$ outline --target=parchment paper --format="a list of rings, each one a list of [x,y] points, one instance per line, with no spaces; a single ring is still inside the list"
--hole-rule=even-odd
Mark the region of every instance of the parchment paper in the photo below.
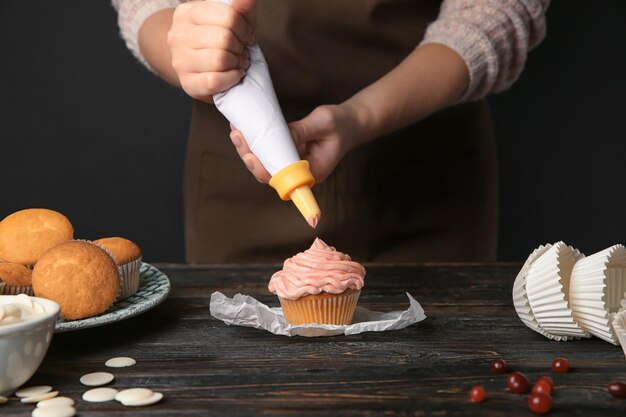
[[[236,325],[266,330],[278,335],[311,337],[358,334],[363,332],[397,330],[421,321],[426,318],[423,308],[410,294],[406,293],[409,303],[409,309],[402,311],[385,312],[387,313],[373,311],[357,306],[352,325],[321,325],[317,324],[305,325],[291,325],[286,321],[280,307],[271,308],[249,296],[241,294],[237,294],[230,298],[219,292],[214,292],[211,297],[210,306],[211,315],[229,325]]]

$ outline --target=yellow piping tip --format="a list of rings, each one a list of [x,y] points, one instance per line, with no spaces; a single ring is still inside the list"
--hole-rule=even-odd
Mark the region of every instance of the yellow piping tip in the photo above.
[[[315,228],[320,220],[321,212],[317,203],[309,186],[303,185],[293,190],[290,195],[290,198],[296,206],[304,218],[311,227]]]
[[[304,218],[311,227],[315,228],[319,222],[321,216],[321,212],[313,194],[311,188],[315,181],[309,169],[308,161],[302,160],[287,166],[273,176],[269,183],[278,193],[282,200],[292,200]]]

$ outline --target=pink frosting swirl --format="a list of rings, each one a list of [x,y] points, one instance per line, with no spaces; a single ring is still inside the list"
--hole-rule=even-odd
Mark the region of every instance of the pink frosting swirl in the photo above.
[[[364,284],[365,268],[358,263],[351,260],[350,256],[339,251],[317,238],[309,249],[286,260],[283,265],[283,269],[277,272],[271,277],[268,287],[269,291],[285,299],[294,300],[306,295],[317,294],[324,292],[336,294],[342,293],[347,289],[353,289],[360,290]]]

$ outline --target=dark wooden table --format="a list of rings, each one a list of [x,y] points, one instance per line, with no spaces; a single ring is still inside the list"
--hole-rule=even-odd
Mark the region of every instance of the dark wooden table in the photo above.
[[[555,384],[553,416],[625,416],[626,400],[610,397],[605,386],[614,379],[626,381],[626,360],[620,348],[597,339],[561,343],[548,340],[524,327],[516,315],[511,300],[512,283],[520,264],[476,265],[369,266],[360,305],[382,312],[407,308],[406,290],[422,304],[428,317],[425,321],[399,331],[322,338],[286,337],[255,329],[227,326],[209,315],[209,298],[216,289],[230,296],[240,291],[273,306],[278,303],[265,287],[276,266],[239,266],[193,267],[174,265],[156,265],[170,277],[173,290],[161,306],[134,318],[97,328],[56,334],[43,365],[28,384],[49,384],[76,400],[80,416],[256,416],[260,415],[323,416],[410,416],[533,415],[526,407],[526,396],[510,394],[505,387],[505,376],[490,374],[490,362],[500,357],[533,380],[550,372],[550,361],[559,355],[569,359],[572,369],[568,374],[552,375]],[[111,386],[118,389],[143,385],[166,394],[162,403],[142,408],[126,408],[115,402],[92,404],[79,399],[86,389],[77,381],[83,373],[104,370],[104,360],[116,356],[132,356],[139,362],[135,366],[111,371],[117,376]],[[13,402],[0,407],[0,415],[30,416],[32,407]],[[468,401],[469,388],[480,383],[488,391],[488,400],[480,405]]]

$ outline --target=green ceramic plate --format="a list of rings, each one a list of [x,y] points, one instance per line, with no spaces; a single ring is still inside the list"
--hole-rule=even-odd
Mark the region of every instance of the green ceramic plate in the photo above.
[[[168,277],[162,272],[153,266],[145,262],[141,264],[139,289],[136,294],[126,299],[115,303],[106,311],[100,315],[84,319],[76,320],[72,320],[58,319],[55,328],[56,333],[77,330],[99,326],[123,320],[140,314],[156,306],[164,300],[169,293],[170,287],[170,283]]]

